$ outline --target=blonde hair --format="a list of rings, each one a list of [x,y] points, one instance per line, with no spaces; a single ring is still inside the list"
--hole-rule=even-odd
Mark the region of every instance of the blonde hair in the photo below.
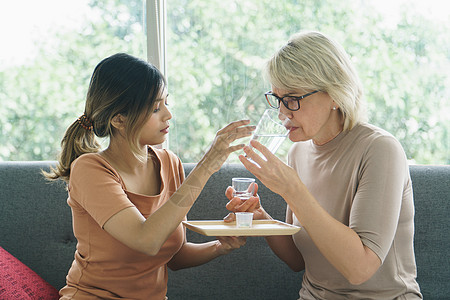
[[[95,137],[103,138],[112,136],[116,133],[111,123],[112,119],[119,114],[126,117],[126,139],[133,154],[139,159],[143,159],[139,149],[139,134],[146,121],[151,115],[155,104],[165,87],[166,82],[163,76],[157,68],[146,62],[130,55],[123,53],[118,53],[102,60],[96,67],[92,75],[86,99],[85,110],[83,117],[78,119],[69,126],[61,142],[62,149],[56,167],[51,169],[49,173],[43,172],[44,176],[52,180],[60,178],[69,182],[71,165],[74,160],[83,154],[99,152],[101,148]],[[90,126],[86,126],[86,121]]]
[[[311,31],[298,33],[292,36],[287,43],[276,52],[266,63],[264,69],[264,76],[272,85],[280,89],[291,90],[317,90],[328,93],[331,98],[337,103],[344,118],[344,130],[350,130],[357,124],[366,120],[365,110],[363,100],[363,92],[362,85],[356,71],[343,47],[333,40],[319,32]]]

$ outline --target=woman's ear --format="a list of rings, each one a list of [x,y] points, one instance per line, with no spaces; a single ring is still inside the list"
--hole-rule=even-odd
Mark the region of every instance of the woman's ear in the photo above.
[[[336,110],[339,109],[339,105],[334,101],[332,101],[332,110]]]
[[[120,114],[116,114],[112,119],[111,121],[111,125],[116,129],[120,130],[125,128],[125,122],[126,120],[124,116]]]

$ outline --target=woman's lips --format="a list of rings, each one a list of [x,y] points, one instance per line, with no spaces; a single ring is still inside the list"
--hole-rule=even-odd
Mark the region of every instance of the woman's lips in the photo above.
[[[160,132],[167,133],[169,132],[169,126],[167,126],[167,127],[161,130]]]

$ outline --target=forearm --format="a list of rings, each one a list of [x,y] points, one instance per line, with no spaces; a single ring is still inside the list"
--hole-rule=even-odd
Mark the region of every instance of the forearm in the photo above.
[[[191,207],[196,200],[200,194],[203,188],[211,176],[214,172],[206,163],[199,162],[196,166],[191,172],[177,191],[173,194],[168,201],[175,205],[181,207]]]
[[[305,266],[303,258],[300,252],[295,245],[292,236],[270,236],[265,238],[267,243],[274,253],[294,271],[297,272],[303,270]]]
[[[142,234],[145,238],[142,242],[153,248],[150,252],[156,254],[167,239],[178,226],[185,217],[192,206],[195,202],[212,173],[201,164],[197,164],[197,165],[179,188],[164,205],[147,218],[143,224],[142,230]]]
[[[185,243],[178,253],[174,256],[168,264],[168,267],[173,270],[177,270],[201,265],[206,263],[224,254],[219,251],[219,246],[220,242],[217,240],[209,242],[200,244],[190,243]]]
[[[291,236],[266,236],[265,239],[267,243],[274,253],[294,271],[298,272],[304,269],[304,261],[302,256],[300,252],[297,248]],[[260,207],[261,215],[261,219],[265,219],[272,220],[273,218],[265,211],[263,207]]]
[[[317,247],[324,257],[350,282],[354,284],[359,284],[369,279],[376,271],[381,263],[377,256],[371,250],[364,246],[358,234],[352,229],[336,220],[324,210],[304,186],[297,189],[296,193],[284,197],[287,203]]]

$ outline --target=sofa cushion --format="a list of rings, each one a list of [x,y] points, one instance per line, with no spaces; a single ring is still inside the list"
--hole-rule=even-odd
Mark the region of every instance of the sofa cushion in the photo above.
[[[46,181],[40,170],[50,171],[50,166],[55,166],[57,162],[24,162],[0,162],[0,245],[19,260],[57,289],[62,288],[66,283],[65,278],[73,260],[76,246],[76,240],[73,234],[71,211],[67,203],[67,193],[65,184],[61,181],[52,182]]]
[[[41,299],[45,300],[50,299],[58,299],[59,297],[57,290],[24,264],[0,246],[0,299]]]

